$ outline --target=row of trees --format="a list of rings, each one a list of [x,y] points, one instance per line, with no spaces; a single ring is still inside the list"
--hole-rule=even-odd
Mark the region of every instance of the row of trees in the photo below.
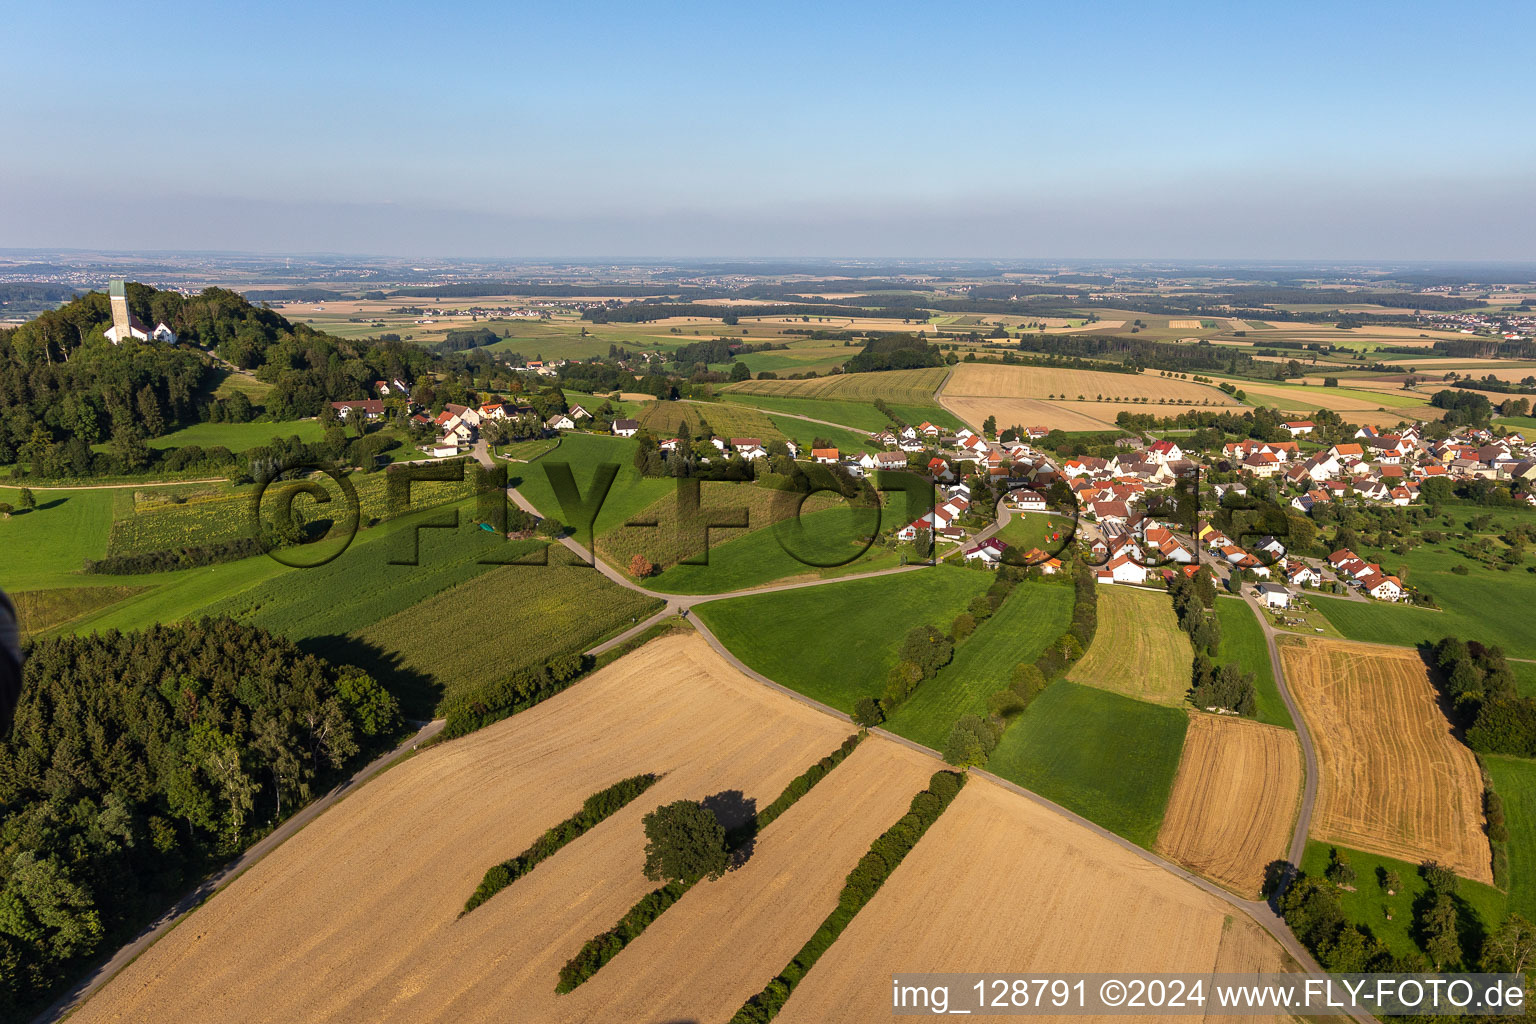
[[[1194,652],[1192,667],[1192,684],[1188,695],[1191,703],[1200,708],[1224,710],[1251,717],[1256,711],[1255,677],[1235,663],[1218,664],[1221,636],[1220,623],[1214,612],[1217,590],[1209,567],[1201,566],[1192,579],[1179,572],[1168,585],[1179,624],[1189,636]]]
[[[180,625],[44,640],[32,645],[24,670],[22,695],[11,734],[0,746],[0,1015],[10,1020],[44,1000],[104,945],[133,932],[214,863],[238,852],[272,824],[291,813],[357,758],[391,738],[401,724],[396,700],[366,673],[304,654],[287,639],[224,618]]]

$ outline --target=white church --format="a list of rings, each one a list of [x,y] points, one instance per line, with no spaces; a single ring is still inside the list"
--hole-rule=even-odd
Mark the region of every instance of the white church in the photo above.
[[[144,341],[151,340],[173,344],[178,340],[175,334],[164,322],[159,322],[152,331],[129,310],[126,293],[126,285],[124,280],[111,280],[109,287],[109,296],[113,325],[104,332],[106,338],[115,345],[130,339]]]

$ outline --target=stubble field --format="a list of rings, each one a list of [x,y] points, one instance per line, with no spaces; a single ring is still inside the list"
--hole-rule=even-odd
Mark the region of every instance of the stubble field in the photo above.
[[[1156,847],[1158,852],[1248,898],[1258,897],[1267,864],[1286,855],[1302,783],[1301,755],[1295,732],[1225,716],[1194,714],[1187,732],[1183,754]]]
[[[1318,800],[1311,831],[1316,838],[1413,862],[1433,858],[1465,877],[1491,884],[1490,848],[1483,830],[1480,775],[1473,753],[1454,736],[1417,652],[1329,639],[1285,637],[1279,646],[1284,673],[1316,742],[1320,769]]]
[[[1172,416],[1179,408],[1229,406],[1236,402],[1219,389],[1185,380],[1162,377],[1155,373],[1132,374],[1044,367],[961,363],[955,367],[940,396],[942,406],[976,428],[989,416],[995,416],[1000,427],[1008,425],[1031,426],[1039,425],[1068,431],[1115,430],[1115,417],[1122,411]]]
[[[801,380],[752,380],[733,385],[729,390],[734,393],[773,395],[788,397],[870,402],[879,397],[892,404],[931,404],[934,392],[944,380],[948,370],[943,367],[928,368],[868,373],[841,374]]]
[[[984,779],[974,777],[792,995],[778,1019],[785,1024],[861,1024],[890,1016],[889,976],[894,972],[1287,971],[1287,958],[1275,941],[1233,907],[1104,838]]]
[[[849,727],[753,682],[727,665],[696,635],[657,640],[538,707],[398,765],[331,809],[205,904],[108,984],[76,1014],[76,1021],[282,1022],[543,1022],[565,1019],[629,1019],[626,1009],[554,995],[558,969],[591,936],[609,927],[653,884],[644,879],[642,815],[661,803],[733,791],[762,807],[793,778],[844,740]],[[541,832],[574,812],[586,796],[622,778],[650,770],[664,776],[651,790],[462,920],[457,913],[488,867],[527,847]],[[839,866],[851,865],[893,815],[854,816],[854,827],[830,835],[815,848],[840,886]],[[732,953],[714,966],[712,1012],[778,970],[784,960],[775,946],[769,961],[749,966]],[[790,908],[761,907],[790,942],[802,942],[828,909],[808,899]],[[899,778],[902,804],[921,786],[922,775],[882,743],[880,771]],[[795,828],[797,808],[759,837],[765,865],[774,863],[770,845],[777,824]],[[849,760],[822,784],[836,788]],[[733,884],[749,884],[750,859]],[[602,973],[628,970],[622,957]],[[822,814],[810,796],[804,813]]]

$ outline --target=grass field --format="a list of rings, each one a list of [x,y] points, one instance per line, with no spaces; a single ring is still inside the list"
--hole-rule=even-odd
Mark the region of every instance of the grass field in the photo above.
[[[1419,875],[1419,861],[1404,861],[1323,841],[1308,841],[1301,866],[1309,875],[1322,878],[1330,859],[1330,850],[1337,848],[1358,874],[1354,891],[1339,890],[1341,905],[1347,921],[1367,927],[1395,953],[1403,957],[1423,952],[1414,937],[1414,906],[1428,890],[1427,882]],[[1503,893],[1491,886],[1462,878],[1456,897],[1461,920],[1458,926],[1464,938],[1474,939],[1498,926],[1504,917],[1506,900]],[[1388,896],[1380,882],[1381,872],[1396,871],[1401,883],[1394,896]]]
[[[1490,850],[1483,828],[1481,779],[1474,755],[1452,733],[1422,661],[1415,652],[1327,639],[1284,637],[1279,646],[1286,679],[1316,743],[1320,772],[1317,807],[1312,823],[1313,837],[1408,860],[1435,859],[1468,878],[1491,884]]]
[[[827,578],[899,566],[902,550],[866,544],[872,519],[864,512],[844,506],[805,513],[798,526],[787,520],[711,545],[707,565],[674,564],[659,575],[646,581],[648,588],[667,593],[690,594],[720,593],[802,578]],[[916,549],[904,549],[916,561]]]
[[[753,669],[790,688],[847,713],[861,697],[880,695],[904,637],[914,626],[932,624],[946,631],[952,619],[991,584],[991,574],[939,565],[886,576],[801,589],[730,598],[699,605],[694,612],[728,649]]]
[[[995,535],[1002,541],[1023,551],[1038,549],[1055,557],[1061,557],[1061,553],[1073,551],[1072,522],[1070,518],[1040,513],[1012,512],[1009,522]]]
[[[1092,832],[981,778],[971,781],[800,984],[777,1019],[782,1024],[865,1024],[891,1016],[890,986],[870,983],[908,969],[944,972],[1282,972],[1293,968],[1278,944],[1244,913]]]
[[[1494,790],[1504,803],[1509,839],[1507,847],[1509,862],[1508,894],[1510,912],[1521,914],[1529,920],[1536,920],[1536,761],[1506,756],[1483,755],[1483,760],[1491,777]]]
[[[895,428],[892,420],[874,406],[872,402],[792,397],[750,392],[728,391],[722,396],[728,402],[748,405],[756,408],[840,424],[857,429],[875,432]],[[888,403],[888,407],[905,422],[914,425],[927,421],[952,430],[964,426],[957,418],[931,401],[914,404]]]
[[[623,994],[630,971],[648,972],[647,946],[667,934],[665,920],[574,995],[555,996],[556,972],[587,937],[607,928],[655,884],[643,877],[643,815],[665,802],[713,797],[750,809],[772,800],[798,774],[845,739],[849,727],[741,676],[692,634],[657,640],[536,707],[454,742],[425,749],[349,796],[199,907],[194,920],[166,933],[74,1015],[82,1022],[124,1020],[222,1024],[244,1016],[306,1024],[363,1024],[382,1020],[462,1022],[633,1020],[633,993]],[[899,796],[881,797],[867,820],[833,796],[830,801],[850,828],[816,834],[821,882],[801,900],[784,900],[753,863],[795,865],[806,854],[800,841],[777,847],[803,810],[824,823],[815,806],[835,792],[852,758],[760,837],[752,859],[724,880],[703,883],[671,912],[683,918],[714,904],[713,885],[730,895],[767,887],[751,914],[765,913],[763,935],[708,931],[720,941],[690,959],[702,982],[693,995],[705,1020],[723,1020],[764,978],[744,965],[740,943],[756,943],[780,965],[828,911],[827,895],[911,795],[905,784],[931,770],[909,751],[891,751],[886,766]],[[643,771],[661,776],[653,788],[464,919],[458,913],[487,867],[526,847],[598,789]],[[894,804],[886,821],[871,820]],[[749,905],[730,901],[745,916]]]
[[[1226,716],[1193,713],[1165,818],[1157,840],[1158,852],[1250,899],[1259,895],[1268,863],[1286,856],[1295,814],[1299,804],[1303,774],[1300,748],[1295,733]]]
[[[926,406],[933,404],[933,394],[949,371],[944,367],[865,373],[839,374],[800,380],[755,380],[742,382],[732,386],[727,393],[864,402],[871,402],[877,397],[894,404]]]
[[[1170,706],[1183,704],[1190,685],[1192,651],[1187,635],[1180,627],[1167,593],[1140,590],[1119,585],[1100,586],[1098,592],[1098,627],[1087,653],[1067,672],[1067,680]]]
[[[1517,690],[1521,696],[1536,697],[1536,663],[1526,662],[1508,662],[1515,679],[1515,683]]]
[[[646,404],[639,414],[640,425],[661,440],[680,435],[679,426],[686,426],[689,438],[701,431],[701,424],[707,423],[713,435],[728,440],[734,437],[756,437],[764,442],[782,439],[783,435],[766,415],[748,406],[733,402],[658,401]]]
[[[5,553],[0,562],[0,586],[9,591],[57,585],[59,575],[78,573],[85,559],[98,559],[106,555],[114,504],[114,491],[109,489],[70,490],[34,489],[37,507],[0,520],[0,549]],[[0,502],[18,506],[19,490],[0,486]]]
[[[234,423],[199,423],[147,441],[148,447],[160,449],[194,445],[205,447],[223,446],[233,452],[239,452],[272,442],[273,438],[299,437],[302,442],[322,441],[325,431],[318,419],[293,421]]]
[[[1033,791],[1149,849],[1156,840],[1179,765],[1189,715],[1181,710],[1152,704],[1063,680],[1048,686],[1004,734],[986,767],[996,774]]]
[[[999,609],[958,647],[953,661],[934,678],[921,684],[885,725],[889,730],[936,750],[943,749],[953,723],[966,713],[986,717],[988,694],[1007,687],[1016,664],[1033,662],[1049,643],[1065,632],[1071,622],[1073,593],[1071,587],[1037,582],[1017,585]]]
[[[550,484],[546,468],[563,463],[568,464],[582,499],[589,499],[595,471],[600,464],[615,464],[619,469],[595,520],[594,533],[599,536],[623,524],[658,499],[674,490],[676,482],[669,478],[645,478],[634,467],[633,458],[638,444],[633,440],[593,434],[571,433],[565,435],[558,450],[530,465],[509,467],[509,481],[543,514],[568,523],[569,516],[561,507]],[[577,537],[584,544],[585,537]]]
[[[1536,574],[1521,571],[1495,572],[1468,561],[1445,545],[1422,544],[1403,556],[1390,555],[1392,567],[1407,567],[1408,581],[1429,591],[1443,610],[1423,609],[1381,602],[1363,602],[1318,596],[1312,601],[1345,638],[1410,646],[1453,635],[1501,645],[1510,657],[1536,658],[1536,630],[1531,629],[1529,608],[1536,607]],[[1449,571],[1457,564],[1470,564],[1471,572],[1463,577]]]
[[[1262,627],[1246,602],[1234,597],[1219,597],[1214,608],[1222,632],[1218,659],[1220,663],[1236,662],[1243,670],[1254,674],[1256,717],[1258,721],[1293,730],[1295,726],[1277,688]]]

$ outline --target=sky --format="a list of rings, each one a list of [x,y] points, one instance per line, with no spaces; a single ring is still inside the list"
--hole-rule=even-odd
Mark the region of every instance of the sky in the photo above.
[[[801,3],[325,3],[272,0],[242,9],[204,2],[0,4],[0,246],[523,257],[924,256],[1123,258],[1523,259],[1536,257],[1536,77],[1529,72],[1536,4],[1136,3],[877,4]]]

